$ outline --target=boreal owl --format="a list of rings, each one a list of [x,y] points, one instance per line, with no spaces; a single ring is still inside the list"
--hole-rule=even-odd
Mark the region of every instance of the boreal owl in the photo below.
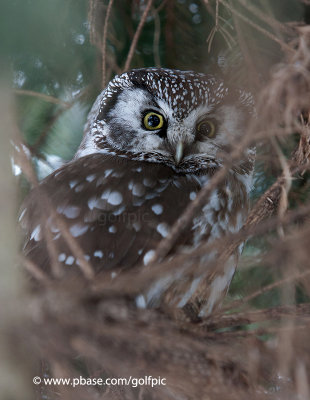
[[[214,173],[223,167],[224,161],[243,135],[253,111],[252,99],[249,94],[215,76],[186,71],[150,68],[143,68],[129,71],[115,77],[97,98],[89,114],[82,142],[73,160],[52,173],[33,189],[23,205],[21,219],[26,231],[25,256],[39,267],[46,271],[71,272],[79,273],[85,259],[97,275],[102,271],[111,279],[116,279],[125,269],[149,263],[159,242],[168,235],[170,229],[203,186],[207,185]],[[248,148],[239,161],[231,167],[224,182],[212,192],[199,214],[195,216],[189,229],[178,240],[168,257],[197,248],[202,243],[206,243],[240,229],[248,212],[248,200],[252,182],[254,151]],[[219,274],[213,276],[206,294],[204,313],[210,313],[223,297],[235,271],[238,255],[233,255]],[[171,281],[161,279],[144,293],[138,296],[137,302],[140,307],[159,304]],[[170,303],[182,308],[193,296],[202,276],[193,276],[192,282],[175,291],[175,296],[170,296]],[[182,280],[182,276],[174,275],[175,285]],[[206,271],[211,256],[204,257]]]

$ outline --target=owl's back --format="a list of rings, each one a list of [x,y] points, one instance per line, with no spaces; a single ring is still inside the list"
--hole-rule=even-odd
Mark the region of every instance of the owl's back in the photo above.
[[[162,164],[140,162],[98,154],[88,156],[72,161],[49,176],[30,194],[23,207],[27,211],[23,213],[22,224],[27,227],[27,240],[24,254],[45,269],[49,266],[49,257],[44,236],[44,223],[49,229],[56,248],[59,262],[68,270],[77,270],[76,259],[70,250],[55,220],[47,211],[43,196],[46,196],[52,207],[63,221],[83,251],[86,258],[96,270],[115,268],[127,268],[139,263],[147,263],[160,240],[168,234],[170,228],[201,188],[200,179],[193,175],[177,174],[170,168]],[[191,244],[194,236],[190,233],[181,239],[182,244]]]

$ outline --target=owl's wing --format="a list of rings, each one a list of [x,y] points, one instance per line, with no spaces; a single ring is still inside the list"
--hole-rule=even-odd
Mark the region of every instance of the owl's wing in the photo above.
[[[168,167],[158,164],[134,161],[118,157],[97,154],[83,157],[67,164],[46,178],[37,188],[33,190],[24,202],[21,221],[26,233],[24,252],[36,265],[46,270],[50,270],[51,252],[57,255],[57,261],[67,270],[78,270],[78,260],[62,231],[61,223],[65,224],[66,229],[83,252],[84,256],[97,271],[105,269],[130,267],[139,263],[147,263],[160,240],[168,234],[169,229],[190,202],[190,194],[199,190],[199,185],[185,176],[176,177],[174,172]],[[190,242],[190,236],[181,238],[184,243]]]

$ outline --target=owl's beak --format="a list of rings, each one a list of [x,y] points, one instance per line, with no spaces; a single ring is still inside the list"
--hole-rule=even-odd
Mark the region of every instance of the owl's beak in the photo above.
[[[178,165],[182,159],[183,158],[184,150],[184,143],[181,141],[180,140],[177,144],[174,157],[176,165]]]

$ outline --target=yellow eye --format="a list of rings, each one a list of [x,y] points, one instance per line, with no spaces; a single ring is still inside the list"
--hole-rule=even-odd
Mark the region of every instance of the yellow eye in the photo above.
[[[154,112],[149,112],[144,116],[143,121],[143,123],[144,127],[148,130],[157,130],[162,128],[164,124],[164,118],[161,114]]]
[[[198,140],[202,140],[204,137],[213,138],[216,136],[216,128],[215,124],[212,120],[208,119],[206,119],[202,121],[197,125],[197,138]]]

